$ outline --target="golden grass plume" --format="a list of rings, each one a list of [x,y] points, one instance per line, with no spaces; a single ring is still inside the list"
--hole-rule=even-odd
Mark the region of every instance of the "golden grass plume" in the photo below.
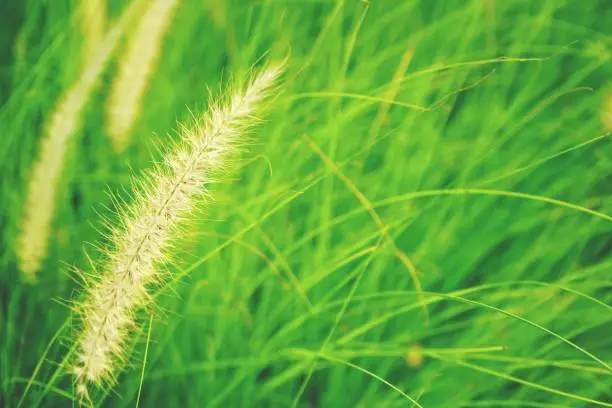
[[[99,50],[105,35],[107,20],[107,0],[81,0],[80,17],[81,30],[83,35],[83,47],[85,64],[94,59]]]
[[[75,341],[76,358],[73,366],[76,388],[79,398],[88,400],[91,386],[112,385],[127,358],[125,348],[130,335],[137,327],[136,312],[150,302],[152,289],[163,280],[164,270],[162,266],[168,262],[170,244],[177,238],[182,219],[189,218],[198,203],[206,203],[209,196],[209,185],[220,179],[227,168],[236,162],[234,155],[245,142],[248,130],[258,123],[257,115],[261,110],[267,97],[272,91],[282,70],[282,65],[275,65],[261,71],[250,80],[245,87],[239,87],[219,101],[211,101],[208,111],[191,126],[181,126],[180,131],[181,140],[166,156],[163,162],[151,171],[140,181],[136,181],[137,192],[131,206],[119,210],[120,225],[111,232],[107,259],[100,268],[101,273],[91,278],[86,285],[84,301],[75,307],[81,326]]]
[[[52,223],[56,208],[57,192],[66,158],[66,154],[71,138],[79,131],[82,113],[91,94],[126,26],[140,8],[140,1],[134,1],[122,15],[112,30],[109,31],[95,53],[95,57],[88,61],[76,83],[61,96],[45,128],[37,156],[32,166],[19,234],[17,238],[16,251],[20,269],[25,280],[31,282],[35,281],[37,273],[48,253],[48,241],[51,233]]]
[[[150,4],[128,42],[126,50],[119,63],[118,74],[114,81],[107,104],[107,129],[113,149],[120,154],[128,145],[131,130],[140,113],[142,99],[145,93],[151,76],[156,68],[161,52],[163,37],[168,29],[180,0],[157,0],[150,3]]]

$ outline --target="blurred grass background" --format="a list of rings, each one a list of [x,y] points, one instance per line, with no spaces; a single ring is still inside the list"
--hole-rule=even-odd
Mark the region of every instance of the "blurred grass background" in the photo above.
[[[44,127],[58,98],[81,74],[82,44],[77,1],[5,0],[0,6],[0,252],[1,278],[0,406],[70,406],[73,392],[69,376],[60,367],[71,330],[67,305],[78,287],[66,265],[89,269],[85,252],[98,256],[87,243],[103,242],[101,219],[114,219],[108,190],[129,198],[131,178],[160,158],[157,148],[175,138],[176,122],[206,108],[209,88],[217,89],[231,77],[241,78],[258,61],[290,57],[283,89],[263,127],[259,129],[235,183],[215,187],[216,202],[190,226],[171,270],[183,277],[160,292],[152,321],[143,313],[142,329],[127,370],[120,375],[117,388],[95,395],[96,405],[117,407],[140,406],[200,406],[391,407],[432,407],[577,407],[612,406],[611,224],[612,202],[612,146],[601,119],[612,71],[612,8],[608,0],[426,0],[310,1],[182,0],[165,40],[159,65],[150,82],[128,152],[114,155],[105,132],[104,105],[122,52],[120,47],[86,108],[81,129],[74,138],[60,191],[50,252],[36,286],[21,283],[14,253],[28,177]],[[421,301],[405,264],[407,256],[414,264],[425,292]],[[125,1],[108,0],[111,22],[125,7]],[[581,206],[570,209],[548,198]]]

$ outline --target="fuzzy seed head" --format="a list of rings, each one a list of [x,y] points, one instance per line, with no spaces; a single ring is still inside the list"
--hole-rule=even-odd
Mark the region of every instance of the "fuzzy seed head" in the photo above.
[[[86,63],[95,57],[104,39],[104,34],[106,29],[107,9],[106,0],[81,0],[81,14],[80,19],[83,36],[83,49]]]
[[[180,0],[157,0],[152,2],[142,17],[133,37],[129,41],[126,52],[119,64],[119,72],[113,85],[107,107],[108,131],[113,148],[118,152],[122,152],[126,148],[129,141],[130,132],[139,114],[141,102],[147,87],[151,75],[154,71],[161,53],[162,40],[169,26]]]
[[[64,95],[59,101],[47,125],[45,134],[41,142],[37,159],[34,161],[28,186],[23,217],[16,250],[20,268],[26,281],[36,281],[36,274],[48,252],[48,242],[51,231],[53,217],[55,213],[57,194],[59,183],[64,166],[66,153],[71,139],[79,130],[83,109],[115,47],[123,29],[125,21],[109,32],[99,47],[95,57],[88,61],[79,79]]]
[[[167,259],[167,250],[179,229],[181,222],[192,214],[196,203],[206,201],[209,184],[215,181],[232,161],[231,157],[243,142],[247,131],[257,122],[255,116],[261,110],[263,101],[274,85],[281,71],[281,66],[267,69],[255,77],[244,90],[238,90],[226,101],[212,102],[208,112],[191,127],[181,127],[181,143],[168,155],[160,166],[148,174],[147,181],[139,183],[140,187],[134,201],[130,207],[122,211],[120,226],[112,234],[112,247],[99,279],[90,285],[84,302],[78,309],[82,322],[82,330],[77,339],[77,356],[73,371],[76,378],[77,390],[83,397],[87,397],[86,391],[91,384],[113,383],[125,359],[125,346],[131,332],[137,329],[136,312],[150,301],[149,291],[153,285],[164,280],[162,268]]]

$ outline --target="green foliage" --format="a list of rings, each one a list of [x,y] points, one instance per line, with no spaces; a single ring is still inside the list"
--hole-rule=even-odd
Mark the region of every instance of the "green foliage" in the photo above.
[[[172,267],[178,276],[158,293],[158,309],[143,311],[143,325],[127,370],[121,374],[116,388],[94,395],[97,406],[139,406],[452,407],[575,407],[612,406],[612,256],[612,145],[600,120],[603,98],[611,77],[612,13],[607,0],[441,0],[300,1],[290,0],[182,0],[149,87],[127,153],[115,156],[105,132],[104,108],[118,60],[113,60],[85,113],[84,124],[71,149],[63,179],[50,253],[36,286],[21,283],[14,253],[28,176],[44,126],[58,97],[78,76],[81,62],[78,18],[75,1],[9,1],[1,5],[0,130],[0,406],[69,406],[74,392],[64,364],[73,327],[68,305],[79,285],[67,265],[92,273],[88,259],[101,256],[89,243],[105,244],[103,218],[115,218],[108,190],[129,199],[132,175],[150,167],[175,133],[176,122],[206,107],[208,92],[232,76],[241,78],[260,61],[289,57],[282,95],[274,101],[272,112],[258,132],[233,186],[214,186],[216,202],[190,226]],[[405,261],[414,263],[424,291],[421,297]],[[109,0],[111,19],[120,15],[123,1]]]

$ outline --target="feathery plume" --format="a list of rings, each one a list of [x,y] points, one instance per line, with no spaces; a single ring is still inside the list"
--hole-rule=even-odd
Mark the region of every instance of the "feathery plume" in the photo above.
[[[69,142],[73,135],[79,130],[82,111],[117,43],[126,25],[138,9],[139,2],[135,1],[125,12],[115,26],[106,36],[98,48],[95,57],[87,63],[79,79],[60,99],[47,125],[45,134],[42,140],[37,159],[34,161],[28,186],[23,218],[16,249],[19,265],[25,280],[32,282],[36,280],[36,274],[47,254],[49,237],[56,204],[56,193],[63,168]]]
[[[88,389],[91,385],[113,384],[122,364],[126,360],[125,347],[130,332],[137,328],[136,312],[149,302],[151,286],[163,280],[162,266],[167,262],[167,251],[183,219],[187,218],[195,208],[196,202],[208,196],[208,185],[216,181],[232,162],[231,157],[244,141],[246,132],[257,122],[255,118],[282,71],[282,66],[278,65],[260,72],[243,88],[234,93],[228,101],[212,102],[208,112],[191,127],[181,127],[181,142],[158,167],[148,173],[145,181],[137,182],[138,190],[135,200],[128,208],[120,212],[120,227],[111,232],[111,248],[100,277],[87,285],[85,301],[76,308],[82,326],[76,340],[76,360],[73,367],[77,394],[84,400],[89,400]]]
[[[141,101],[146,90],[149,79],[155,68],[160,57],[162,40],[169,26],[179,2],[178,0],[157,0],[152,2],[142,17],[133,37],[129,41],[125,54],[119,65],[119,71],[110,93],[107,108],[108,132],[112,145],[116,152],[121,153],[127,146],[132,127],[139,115]]]
[[[84,38],[83,47],[85,59],[85,64],[94,59],[103,41],[106,28],[107,10],[106,0],[81,0],[80,20],[82,33]]]

